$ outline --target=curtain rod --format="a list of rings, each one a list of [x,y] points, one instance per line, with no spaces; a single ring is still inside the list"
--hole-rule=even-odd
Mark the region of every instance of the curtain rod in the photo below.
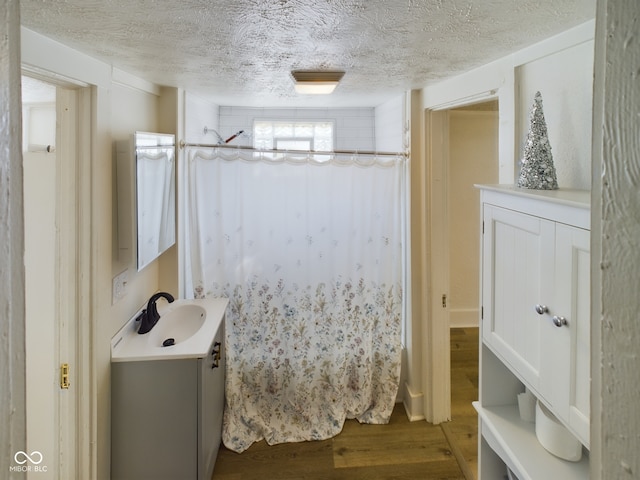
[[[409,154],[398,152],[382,152],[370,151],[348,150],[318,151],[265,149],[256,149],[253,147],[237,145],[214,144],[192,143],[188,143],[183,140],[181,140],[179,144],[180,148],[190,147],[205,148],[221,148],[241,150],[252,150],[261,153],[288,153],[328,155],[356,155],[379,156],[400,156],[405,157]]]

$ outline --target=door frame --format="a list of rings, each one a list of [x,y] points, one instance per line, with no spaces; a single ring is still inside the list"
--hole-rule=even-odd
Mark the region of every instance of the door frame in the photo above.
[[[91,141],[93,92],[91,87],[23,66],[22,74],[56,86],[56,148],[57,152],[56,195],[56,253],[55,264],[57,288],[55,312],[57,361],[70,364],[70,389],[58,388],[58,417],[57,434],[59,441],[59,456],[55,470],[61,478],[93,478],[96,469],[95,438],[96,412],[94,345],[91,285]],[[52,365],[54,371],[59,371],[60,365]]]
[[[428,287],[428,317],[424,334],[423,379],[425,395],[424,401],[425,417],[429,422],[440,423],[451,419],[451,379],[450,318],[448,306],[449,286],[449,192],[449,110],[478,103],[499,99],[498,88],[486,92],[452,101],[444,104],[424,109],[425,160],[426,172],[425,187],[426,193],[426,219],[427,265],[426,280]]]
[[[448,112],[428,109],[425,112],[425,157],[426,171],[425,188],[427,192],[426,205],[427,278],[428,302],[428,319],[425,332],[426,346],[424,352],[425,417],[429,422],[437,424],[451,419],[451,380],[449,314],[446,304],[449,286],[448,225],[448,202],[447,195],[449,147]]]
[[[63,108],[58,109],[59,141],[68,153],[67,161],[59,163],[58,187],[59,222],[59,265],[60,293],[58,310],[60,326],[65,318],[70,318],[69,327],[60,338],[61,350],[59,355],[68,354],[72,384],[69,389],[72,394],[67,402],[61,397],[60,425],[61,451],[67,454],[68,462],[61,462],[60,478],[92,478],[90,474],[95,456],[90,445],[96,444],[92,438],[93,414],[95,402],[93,347],[93,341],[91,289],[91,164],[91,118],[92,90],[86,86],[74,88],[57,88],[57,101]],[[64,262],[64,258],[73,259],[73,262]]]

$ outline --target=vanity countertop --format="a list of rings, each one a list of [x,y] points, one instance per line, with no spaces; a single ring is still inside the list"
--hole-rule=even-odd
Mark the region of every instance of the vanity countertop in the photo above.
[[[111,362],[125,362],[159,360],[171,360],[207,357],[212,342],[223,320],[228,301],[225,297],[215,299],[197,299],[193,300],[181,299],[158,306],[160,317],[157,324],[149,333],[141,335],[137,333],[138,327],[136,320],[142,309],[125,324],[111,340]],[[190,336],[169,346],[162,346],[163,336],[157,334],[161,331],[167,331],[167,325],[162,324],[164,316],[166,322],[174,322],[178,324],[182,310],[187,316],[199,311],[204,312],[204,320],[199,328]],[[154,328],[159,330],[154,334]]]

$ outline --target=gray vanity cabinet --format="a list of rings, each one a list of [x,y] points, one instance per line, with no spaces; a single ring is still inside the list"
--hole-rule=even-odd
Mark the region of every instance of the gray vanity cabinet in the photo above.
[[[210,480],[220,443],[224,398],[224,321],[220,327],[210,347],[208,356],[204,358],[117,362],[111,364],[112,397],[111,412],[111,476],[112,480],[177,479]]]

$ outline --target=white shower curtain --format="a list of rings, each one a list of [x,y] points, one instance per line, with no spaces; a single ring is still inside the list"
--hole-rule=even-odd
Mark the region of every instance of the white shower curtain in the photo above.
[[[340,432],[346,417],[369,423],[387,423],[393,407],[399,383],[401,347],[405,163],[404,157],[283,155],[263,154],[251,151],[194,148],[187,152],[188,197],[187,254],[186,276],[188,289],[196,297],[230,297],[226,320],[226,400],[222,438],[227,447],[239,453],[263,437],[269,444],[328,438]]]

